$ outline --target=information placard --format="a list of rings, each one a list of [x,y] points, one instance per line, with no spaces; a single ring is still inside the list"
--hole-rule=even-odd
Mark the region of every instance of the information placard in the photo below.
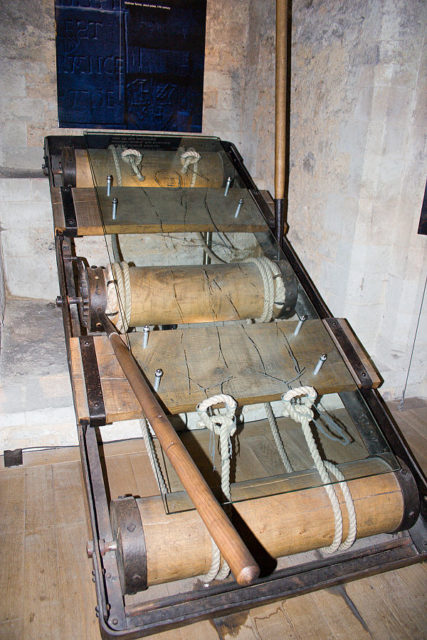
[[[202,125],[203,85],[206,9],[206,0],[175,0],[146,2],[141,0],[56,0],[58,111],[59,126],[73,128],[109,128],[138,130],[200,132]]]

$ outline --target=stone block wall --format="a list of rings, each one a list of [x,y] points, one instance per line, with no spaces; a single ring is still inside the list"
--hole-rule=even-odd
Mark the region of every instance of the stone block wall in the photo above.
[[[292,4],[292,40],[291,47],[289,237],[334,315],[347,317],[384,377],[383,395],[388,398],[400,397],[405,382],[419,314],[420,322],[406,394],[427,397],[427,300],[421,308],[427,272],[427,238],[417,234],[426,177],[425,129],[427,97],[427,61],[425,37],[427,5],[417,0],[386,0],[374,3],[362,0],[349,3],[315,0],[294,0]],[[265,188],[273,189],[274,120],[274,37],[275,3],[271,0],[260,3],[255,0],[250,4],[250,24],[246,73],[243,154],[252,173]]]
[[[347,317],[373,358],[385,379],[384,392],[389,397],[399,396],[404,385],[427,273],[427,238],[417,234],[426,176],[425,131],[427,95],[427,62],[425,40],[427,5],[417,0],[385,0],[379,4],[359,0],[351,3],[308,1],[294,2],[292,57],[290,204],[289,209],[290,237],[334,314]],[[424,307],[409,380],[409,394],[427,397],[427,335],[426,331],[427,311]]]

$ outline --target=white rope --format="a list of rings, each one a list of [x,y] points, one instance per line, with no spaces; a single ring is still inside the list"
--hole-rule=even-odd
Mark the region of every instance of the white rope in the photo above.
[[[260,317],[256,319],[256,322],[268,322],[278,315],[285,302],[285,287],[282,275],[280,269],[276,263],[265,257],[249,258],[244,262],[256,264],[260,272],[262,278],[264,289],[264,304],[263,311]]]
[[[142,417],[139,421],[146,447],[147,453],[153,472],[158,484],[160,492],[163,495],[169,492],[168,491],[153,442],[153,440],[146,419]]]
[[[202,156],[193,148],[189,148],[188,150],[183,152],[180,157],[181,163],[182,165],[181,174],[186,175],[189,168],[192,164],[192,172],[191,187],[195,186],[197,178],[197,166]]]
[[[140,182],[145,180],[145,176],[143,176],[139,168],[142,158],[141,152],[135,149],[125,149],[121,154],[123,161],[129,164]]]
[[[118,156],[117,148],[113,145],[109,145],[109,149],[111,150],[115,167],[116,174],[117,180],[117,184],[118,186],[122,186],[122,176],[121,172],[119,154]]]
[[[270,403],[264,403],[264,406],[271,430],[276,446],[284,466],[287,472],[289,473],[293,472],[293,469],[284,447],[283,443],[272,408]]]
[[[119,331],[124,332],[128,330],[130,324],[132,303],[130,280],[129,266],[126,261],[112,263],[107,272],[107,304],[105,313],[111,320]]]
[[[354,506],[349,489],[344,477],[337,467],[330,462],[322,460],[309,425],[314,416],[311,408],[317,395],[313,387],[305,386],[289,390],[282,398],[284,407],[283,415],[300,423],[310,452],[332,506],[335,526],[334,537],[330,546],[322,549],[326,554],[347,549],[353,544],[357,534],[357,524]],[[346,540],[342,542],[343,525],[341,508],[335,490],[331,484],[330,473],[339,481],[339,485],[343,495],[348,512],[349,524],[349,530]],[[300,397],[300,404],[293,404],[292,400]]]
[[[202,428],[208,428],[214,435],[219,435],[220,443],[221,469],[221,488],[223,493],[227,500],[231,501],[230,477],[230,459],[232,455],[232,447],[231,438],[236,432],[235,412],[237,405],[236,401],[230,396],[225,394],[219,394],[203,400],[197,407],[198,419],[199,417],[198,426]],[[201,579],[206,584],[215,579],[225,579],[228,575],[230,571],[225,559],[220,569],[220,552],[216,544],[212,538],[212,555],[211,566],[208,573],[202,576]],[[225,410],[222,414],[218,413],[209,415],[207,410],[220,403],[225,403]]]

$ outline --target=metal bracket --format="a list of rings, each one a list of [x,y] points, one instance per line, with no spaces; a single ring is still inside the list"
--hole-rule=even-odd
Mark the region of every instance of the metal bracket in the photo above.
[[[23,453],[22,449],[16,449],[14,450],[4,450],[4,467],[6,468],[14,466],[21,466],[23,463]]]
[[[110,502],[110,517],[114,539],[117,541],[117,549],[116,553],[122,590],[126,594],[133,594],[148,588],[147,579],[147,556],[144,532],[139,510],[135,498],[124,496]]]
[[[64,218],[66,227],[63,232],[63,235],[70,237],[77,237],[77,223],[76,214],[75,210],[71,187],[65,186],[67,187],[61,187],[60,189]]]
[[[106,425],[106,415],[101,383],[98,366],[94,341],[93,336],[80,336],[80,348],[86,389],[90,426],[95,427]]]

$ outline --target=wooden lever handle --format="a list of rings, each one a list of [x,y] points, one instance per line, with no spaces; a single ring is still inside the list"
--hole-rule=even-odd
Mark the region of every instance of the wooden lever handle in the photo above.
[[[120,365],[132,388],[146,418],[155,432],[164,452],[168,457],[199,514],[230,568],[238,584],[243,585],[251,584],[259,575],[259,568],[253,557],[211,491],[208,485],[172,426],[131,353],[109,320],[105,318],[102,323],[107,332],[115,354]]]

